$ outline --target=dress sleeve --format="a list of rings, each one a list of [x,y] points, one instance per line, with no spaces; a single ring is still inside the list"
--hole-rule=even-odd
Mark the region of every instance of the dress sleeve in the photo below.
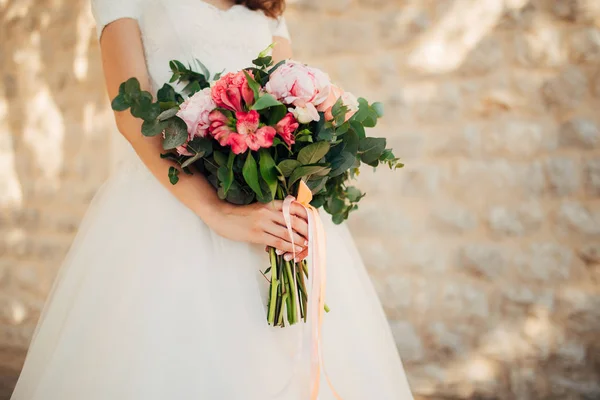
[[[92,12],[96,22],[97,32],[98,38],[100,38],[105,27],[112,22],[124,18],[139,19],[139,0],[92,0],[91,2]]]
[[[281,16],[276,19],[270,17],[270,27],[272,36],[281,37],[291,41],[285,17]]]

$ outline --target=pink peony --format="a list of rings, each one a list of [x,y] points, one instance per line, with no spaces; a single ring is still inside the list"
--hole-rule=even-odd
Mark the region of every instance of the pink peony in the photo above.
[[[249,86],[245,75],[243,71],[235,73],[228,73],[223,76],[216,82],[212,88],[212,98],[218,107],[227,109],[238,112],[244,110],[243,103],[250,107],[254,101],[254,94]],[[247,72],[251,76],[253,76],[251,72]]]
[[[341,96],[343,104],[344,105],[349,108],[345,118],[346,121],[352,117],[358,110],[358,101],[354,95],[349,92],[344,92],[342,89],[335,85],[332,85],[331,90],[327,99],[317,107],[317,111],[324,112],[324,116],[327,121],[333,121],[332,108]]]
[[[182,145],[176,148],[177,152],[181,155],[191,156],[192,155],[186,148],[188,142],[196,137],[205,137],[210,125],[209,114],[217,107],[211,96],[211,90],[208,88],[197,92],[182,103],[176,115],[183,120],[186,124],[188,132],[188,140]]]
[[[269,81],[265,87],[266,91],[285,104],[295,106],[293,113],[300,123],[307,123],[311,121],[318,121],[319,117],[316,107],[325,101],[329,95],[331,84],[329,77],[322,71],[294,61],[289,61],[271,74]]]
[[[279,134],[287,145],[290,146],[295,143],[295,138],[294,133],[299,126],[298,122],[292,113],[288,113],[285,117],[278,122],[275,127],[277,134]]]

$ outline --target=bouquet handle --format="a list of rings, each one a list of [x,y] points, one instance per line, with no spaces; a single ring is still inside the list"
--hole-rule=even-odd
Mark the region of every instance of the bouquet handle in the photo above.
[[[309,296],[307,317],[310,322],[310,354],[311,400],[318,400],[321,373],[322,371],[332,392],[338,400],[342,400],[334,388],[324,369],[323,363],[321,338],[323,318],[325,310],[326,264],[326,242],[325,231],[318,210],[310,205],[312,194],[307,185],[301,179],[297,198],[289,196],[284,200],[283,211],[286,227],[293,243],[293,237],[290,208],[293,202],[297,202],[305,208],[308,215],[309,247],[308,256],[311,261],[312,267],[309,276]],[[294,292],[298,293],[298,286],[296,268],[297,264],[293,262]],[[300,308],[298,297],[295,297],[294,311]],[[294,260],[296,255],[294,250]]]

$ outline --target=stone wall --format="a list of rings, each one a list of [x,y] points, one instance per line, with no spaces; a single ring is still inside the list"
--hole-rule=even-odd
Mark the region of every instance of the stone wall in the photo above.
[[[291,3],[287,13],[297,58],[325,68],[342,87],[387,104],[387,116],[376,130],[391,143],[408,165],[402,172],[364,172],[359,183],[369,194],[350,224],[389,316],[414,394],[426,399],[599,399],[600,344],[597,339],[600,326],[600,4],[597,0],[303,0]],[[11,351],[0,352],[0,375],[14,374],[21,359],[14,351],[27,345],[50,285],[90,199],[108,172],[107,132],[114,130],[104,91],[93,24],[85,0],[0,0],[0,281],[0,344]],[[8,364],[14,371],[3,373]]]

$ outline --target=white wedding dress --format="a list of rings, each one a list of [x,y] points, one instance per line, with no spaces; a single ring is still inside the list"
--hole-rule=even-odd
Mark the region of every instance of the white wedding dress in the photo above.
[[[298,338],[305,328],[304,324],[279,329],[266,325],[267,282],[259,272],[267,267],[268,260],[263,248],[227,240],[214,233],[150,174],[123,138],[119,138],[116,168],[94,199],[60,271],[39,323],[12,400],[309,400],[308,369],[303,357],[297,357]],[[411,400],[412,397],[386,318],[347,227],[333,225],[328,215],[323,215],[328,238],[328,273],[327,302],[332,311],[324,316],[323,339],[323,360],[331,382],[344,400]],[[272,36],[288,37],[284,19],[277,21],[238,5],[224,11],[200,0],[92,0],[99,35],[107,24],[121,18],[137,19],[142,33],[148,66],[155,90],[170,78],[168,60],[176,59],[185,62],[198,58],[213,72],[249,67],[252,59],[272,42]],[[335,399],[323,378],[319,400]]]

